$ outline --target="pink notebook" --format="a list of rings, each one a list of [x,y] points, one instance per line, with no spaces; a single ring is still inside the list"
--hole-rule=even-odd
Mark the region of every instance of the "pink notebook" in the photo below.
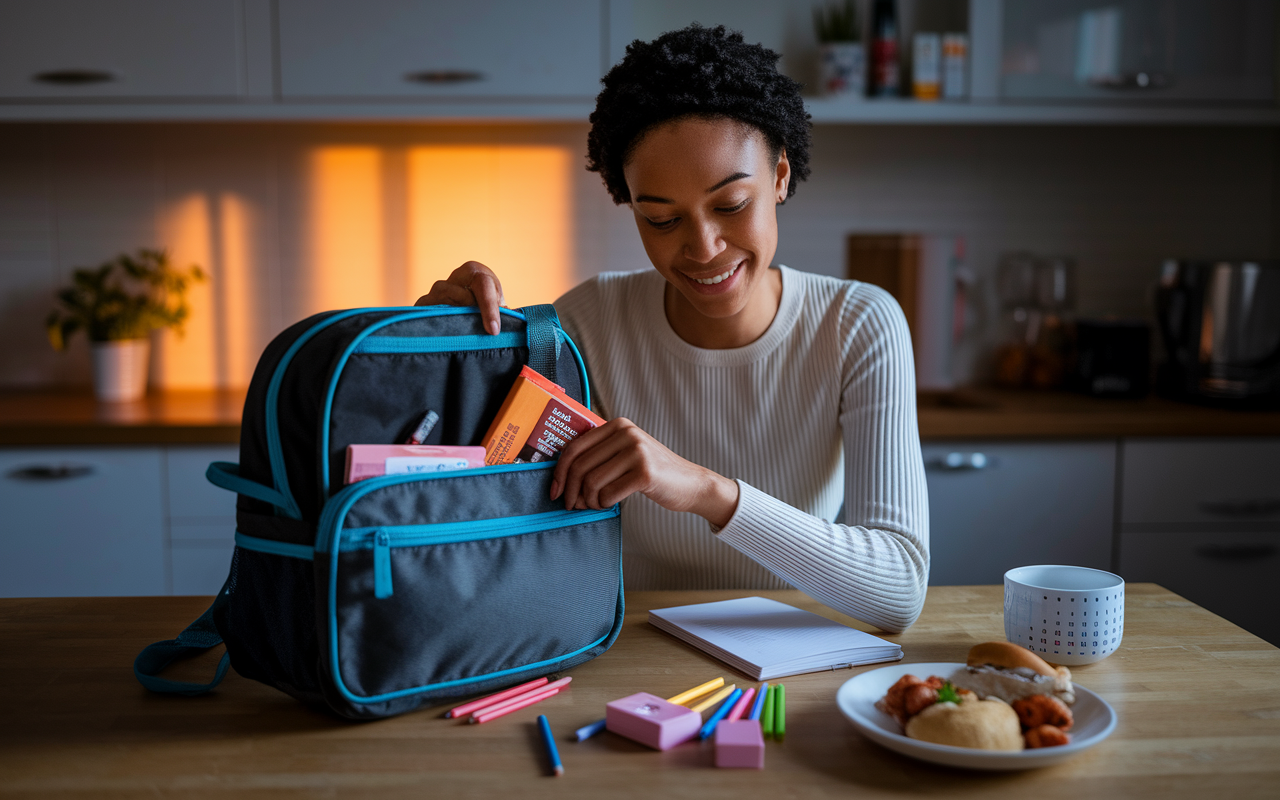
[[[389,445],[351,445],[347,447],[345,473],[347,484],[374,477],[396,474],[424,473],[464,469],[484,466],[485,448],[477,446]]]

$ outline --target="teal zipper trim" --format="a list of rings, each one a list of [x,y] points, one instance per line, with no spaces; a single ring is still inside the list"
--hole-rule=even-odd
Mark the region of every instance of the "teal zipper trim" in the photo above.
[[[379,530],[373,536],[375,588],[375,599],[384,599],[393,595],[390,548],[390,536],[386,530]]]
[[[345,528],[339,535],[339,552],[350,552],[383,546],[388,548],[411,547],[479,541],[538,532],[571,525],[586,524],[616,517],[619,513],[618,506],[607,509],[592,511],[579,511],[559,510],[518,517],[430,524],[372,528]]]
[[[526,338],[523,333],[509,331],[496,334],[425,337],[370,336],[361,341],[354,350],[355,354],[375,354],[430,353],[453,352],[522,347],[526,345]]]
[[[234,537],[236,546],[254,551],[283,556],[309,561],[314,559],[314,548],[304,545],[288,543],[247,535],[237,531]]]

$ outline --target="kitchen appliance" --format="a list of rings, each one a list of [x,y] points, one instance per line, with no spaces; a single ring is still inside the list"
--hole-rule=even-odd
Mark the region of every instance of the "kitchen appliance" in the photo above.
[[[1150,383],[1150,327],[1143,321],[1115,319],[1079,320],[1075,323],[1074,352],[1067,382],[1069,389],[1099,397],[1141,397],[1147,393]]]
[[[1157,371],[1157,387],[1161,394],[1175,398],[1229,407],[1280,408],[1280,261],[1212,261],[1166,260],[1162,266],[1156,297],[1156,314],[1165,352]]]

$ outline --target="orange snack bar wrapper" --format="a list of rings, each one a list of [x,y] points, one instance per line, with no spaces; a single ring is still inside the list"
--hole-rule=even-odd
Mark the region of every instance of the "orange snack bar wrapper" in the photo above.
[[[604,424],[605,420],[565,394],[564,389],[525,365],[521,371],[484,439],[486,465],[554,460],[567,443],[584,431]]]

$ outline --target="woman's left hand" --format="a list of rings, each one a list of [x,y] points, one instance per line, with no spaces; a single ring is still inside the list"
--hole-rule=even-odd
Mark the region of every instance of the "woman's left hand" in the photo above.
[[[736,482],[678,456],[626,418],[615,418],[604,425],[584,432],[567,445],[561,453],[553,475],[551,494],[553,500],[563,494],[567,509],[604,509],[639,491],[668,510],[697,513],[717,527],[724,527],[735,512],[738,500],[738,487]]]

